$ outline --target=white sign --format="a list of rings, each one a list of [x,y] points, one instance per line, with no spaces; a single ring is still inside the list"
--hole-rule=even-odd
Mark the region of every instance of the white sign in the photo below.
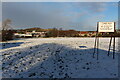
[[[114,32],[115,30],[115,22],[98,22],[98,32]]]

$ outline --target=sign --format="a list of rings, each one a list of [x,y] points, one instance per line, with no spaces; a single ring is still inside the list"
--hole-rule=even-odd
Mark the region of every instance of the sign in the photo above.
[[[98,32],[115,32],[115,22],[98,22]]]
[[[93,59],[96,52],[97,50],[97,59],[98,61],[99,51],[99,35],[98,37],[99,32],[112,32],[112,33],[109,45],[108,55],[108,57],[111,49],[112,38],[113,36],[113,50],[112,48],[113,52],[113,60],[115,57],[115,22],[98,22],[97,27],[97,31],[95,39],[95,43],[94,48]]]

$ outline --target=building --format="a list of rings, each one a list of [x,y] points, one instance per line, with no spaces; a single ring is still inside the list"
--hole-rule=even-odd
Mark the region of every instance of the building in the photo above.
[[[26,34],[30,34],[34,37],[45,37],[46,36],[46,32],[45,31],[39,32],[34,31],[30,32],[26,32]]]
[[[46,32],[39,32],[33,31],[31,32],[26,32],[23,34],[18,33],[14,33],[14,36],[17,37],[45,37],[46,36]]]
[[[96,31],[80,31],[79,34],[79,36],[87,36],[91,37],[96,35]]]
[[[32,37],[32,35],[30,34],[24,34],[14,33],[14,36],[17,37]]]

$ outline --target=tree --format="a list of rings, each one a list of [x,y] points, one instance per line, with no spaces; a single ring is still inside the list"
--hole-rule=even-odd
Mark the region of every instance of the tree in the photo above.
[[[102,37],[102,34],[100,33],[97,35],[100,37]]]
[[[12,29],[10,25],[12,21],[9,19],[5,19],[7,20],[3,21],[2,26],[2,32],[1,37],[2,35],[2,41],[5,41],[13,39],[13,34],[14,36],[13,32],[14,34],[14,30],[10,30]]]
[[[47,37],[57,37],[58,35],[58,30],[56,28],[52,28],[54,29],[49,30],[47,34]]]
[[[87,37],[89,35],[85,34],[84,37]]]
[[[10,19],[5,19],[7,20],[3,21],[2,26],[2,30],[7,30],[12,29],[10,25],[12,22]]]

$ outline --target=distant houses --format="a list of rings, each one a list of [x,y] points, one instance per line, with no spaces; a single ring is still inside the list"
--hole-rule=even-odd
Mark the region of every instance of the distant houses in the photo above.
[[[21,37],[26,37],[27,38],[28,37],[32,37],[32,35],[28,34],[24,34],[14,33],[14,36],[18,38]]]
[[[24,38],[23,37],[27,38],[38,37],[95,37],[96,35],[96,31],[83,31],[69,30],[62,30],[52,29],[48,29],[34,28],[28,28],[30,29],[17,30],[15,34],[14,32],[14,36],[18,38],[22,38],[20,37]],[[99,33],[98,36],[103,37],[110,37],[109,33]],[[120,35],[120,30],[115,31],[117,32],[116,35],[117,36],[119,37]]]
[[[33,30],[32,32],[28,32],[20,33],[14,33],[14,36],[17,37],[23,37],[27,38],[34,37],[45,37],[46,36],[46,32],[45,31],[41,32],[37,32]]]
[[[56,37],[91,37],[95,36],[96,32],[94,31],[88,32],[90,31],[82,31],[68,30],[61,30],[63,31],[58,31],[55,33],[53,34],[56,34]],[[31,31],[21,32],[22,33],[18,32],[14,33],[14,36],[18,38],[26,38],[39,37],[48,37],[46,36],[50,33],[47,33],[50,31],[39,31],[39,32],[34,30],[33,31],[29,32]],[[52,37],[52,36],[51,35],[51,37]],[[53,37],[54,37],[54,36],[53,35]]]
[[[46,32],[45,31],[35,32],[37,31],[33,31],[31,32],[27,32],[25,33],[33,36],[31,37],[45,37],[46,36]]]

